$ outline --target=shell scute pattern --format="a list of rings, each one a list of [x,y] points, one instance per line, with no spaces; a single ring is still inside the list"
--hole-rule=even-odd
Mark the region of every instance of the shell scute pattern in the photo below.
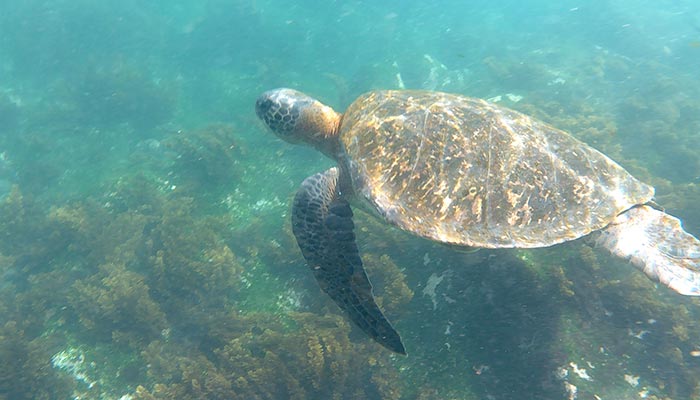
[[[343,118],[341,129],[341,142],[357,199],[366,208],[372,209],[396,226],[433,240],[472,247],[541,247],[577,238],[607,225],[617,214],[634,205],[646,202],[653,196],[653,188],[638,181],[607,157],[564,132],[519,113],[481,100],[435,92],[377,91],[361,97],[350,106]]]

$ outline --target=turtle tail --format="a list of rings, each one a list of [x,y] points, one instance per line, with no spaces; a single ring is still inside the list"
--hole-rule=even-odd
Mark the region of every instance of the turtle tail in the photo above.
[[[700,296],[700,240],[683,230],[679,219],[647,205],[642,205],[630,209],[620,214],[610,225],[600,232],[596,240],[596,244],[609,250],[612,254],[628,260],[653,280],[664,284],[682,295]]]

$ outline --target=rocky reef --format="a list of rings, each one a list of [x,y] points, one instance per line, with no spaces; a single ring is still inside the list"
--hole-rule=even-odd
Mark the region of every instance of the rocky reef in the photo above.
[[[656,202],[684,221],[685,230],[700,235],[700,107],[697,74],[679,71],[673,60],[697,61],[697,47],[677,51],[682,39],[676,38],[667,50],[639,56],[589,42],[577,43],[532,36],[518,38],[517,26],[533,22],[484,4],[467,24],[462,16],[445,12],[429,25],[425,14],[435,8],[429,3],[402,6],[398,11],[346,2],[339,11],[331,1],[301,19],[289,7],[271,12],[265,3],[232,1],[180,2],[170,9],[141,2],[49,2],[37,0],[7,3],[0,15],[0,72],[4,78],[0,92],[0,400],[311,399],[607,399],[700,400],[700,300],[680,297],[653,283],[627,263],[602,254],[584,239],[545,249],[462,252],[397,231],[358,211],[355,218],[357,239],[378,303],[403,337],[409,356],[391,355],[356,329],[318,287],[296,247],[289,219],[291,198],[302,179],[333,164],[310,150],[291,147],[264,133],[252,110],[259,91],[289,85],[319,96],[341,110],[362,92],[382,88],[441,90],[487,99],[534,116],[567,131],[614,158],[637,177],[656,186]],[[559,16],[555,2],[542,24],[573,24],[580,13],[589,12],[607,33],[625,35],[624,44],[636,43],[618,15],[575,8]],[[378,26],[357,31],[366,11],[379,15]],[[348,44],[346,26],[359,39]],[[306,28],[321,20],[327,29]]]

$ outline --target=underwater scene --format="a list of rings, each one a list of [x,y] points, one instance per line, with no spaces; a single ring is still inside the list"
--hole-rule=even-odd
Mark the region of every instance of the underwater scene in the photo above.
[[[528,115],[567,132],[615,160],[639,180],[655,186],[654,206],[682,220],[685,231],[700,237],[700,3],[696,0],[431,1],[129,0],[21,0],[0,3],[0,400],[98,399],[103,400],[227,399],[594,400],[700,400],[700,298],[680,295],[585,238],[543,248],[484,249],[468,252],[412,235],[356,208],[353,216],[356,240],[378,307],[401,335],[407,356],[389,351],[367,336],[321,289],[298,247],[292,225],[293,198],[305,178],[337,164],[313,148],[289,144],[273,135],[256,114],[256,99],[267,90],[286,86],[303,92],[342,112],[361,94],[378,89],[423,89],[480,98]],[[386,160],[400,162],[402,155],[387,151]]]

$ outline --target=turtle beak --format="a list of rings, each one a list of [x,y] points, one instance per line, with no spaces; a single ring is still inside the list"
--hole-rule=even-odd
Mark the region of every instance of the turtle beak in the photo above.
[[[256,102],[255,108],[256,114],[261,120],[265,121],[265,118],[268,113],[272,113],[275,111],[272,111],[274,105],[270,91],[268,91],[259,96]]]
[[[293,137],[303,108],[308,102],[305,95],[291,89],[277,89],[265,92],[257,99],[255,108],[257,116],[276,134],[287,141],[293,141]]]
[[[255,114],[257,114],[260,119],[266,122],[266,118],[276,115],[275,114],[282,106],[279,100],[279,94],[278,92],[282,89],[278,89],[274,90],[270,90],[260,95],[255,103]]]

